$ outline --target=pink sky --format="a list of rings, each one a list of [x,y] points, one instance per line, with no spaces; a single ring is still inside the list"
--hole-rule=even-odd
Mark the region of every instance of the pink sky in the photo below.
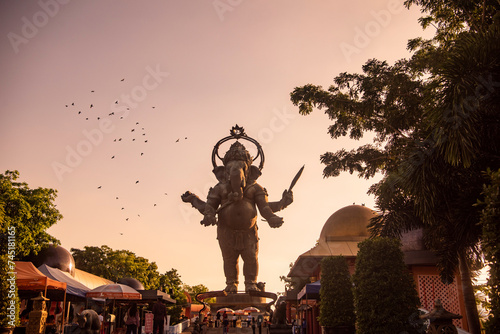
[[[41,0],[37,1],[2,1],[0,5],[1,59],[0,170],[20,170],[21,179],[33,187],[48,187],[58,189],[57,205],[64,218],[49,230],[67,249],[106,245],[114,249],[127,249],[158,264],[161,273],[175,267],[187,285],[204,284],[214,291],[224,287],[221,255],[215,236],[215,227],[200,226],[201,215],[179,199],[182,193],[189,189],[204,198],[209,187],[215,184],[210,158],[213,146],[236,124],[244,127],[247,134],[263,144],[266,161],[259,183],[267,188],[271,200],[278,200],[300,167],[306,165],[304,172],[294,189],[295,202],[282,213],[286,224],[274,230],[260,220],[260,281],[267,282],[266,291],[281,292],[285,289],[278,276],[288,274],[288,266],[302,253],[314,246],[324,223],[333,212],[352,203],[374,206],[374,199],[365,193],[375,180],[359,180],[356,175],[343,174],[336,178],[323,179],[319,157],[323,152],[356,148],[360,143],[344,139],[333,140],[327,135],[328,119],[320,110],[307,117],[300,116],[288,96],[296,86],[312,83],[327,87],[339,72],[359,72],[367,59],[376,58],[393,62],[408,55],[406,44],[408,39],[433,32],[422,32],[417,22],[420,13],[414,7],[410,12],[402,6],[402,1],[293,1],[287,0],[265,1],[212,0],[204,1],[85,1]]]

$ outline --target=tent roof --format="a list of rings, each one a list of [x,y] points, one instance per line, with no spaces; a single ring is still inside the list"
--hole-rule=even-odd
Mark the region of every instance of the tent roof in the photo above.
[[[78,269],[75,269],[75,274],[74,279],[82,284],[91,290],[94,289],[99,286],[104,285],[113,284],[115,283],[109,280]]]
[[[48,277],[41,272],[30,262],[15,261],[16,267],[16,284],[19,290],[38,290],[53,289],[66,290],[67,284],[63,282],[59,282]]]
[[[41,273],[54,280],[61,282],[65,282],[67,285],[67,293],[75,296],[85,298],[86,292],[90,290],[90,289],[81,283],[76,280],[68,273],[64,272],[59,269],[50,267],[45,264],[42,265],[37,268]]]

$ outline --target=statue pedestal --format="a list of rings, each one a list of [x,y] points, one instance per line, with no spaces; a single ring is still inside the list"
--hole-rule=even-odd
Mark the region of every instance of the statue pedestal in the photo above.
[[[266,311],[266,307],[268,303],[266,302],[266,298],[258,296],[252,296],[247,293],[233,293],[226,296],[222,296],[216,297],[216,303],[211,304],[211,308],[215,311],[221,308],[227,307],[234,310],[239,309],[243,309],[252,306],[257,308],[264,312]]]

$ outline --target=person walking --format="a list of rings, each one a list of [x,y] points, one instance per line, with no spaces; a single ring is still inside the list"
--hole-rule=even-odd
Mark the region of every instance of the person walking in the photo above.
[[[140,322],[140,320],[139,313],[137,308],[137,304],[134,302],[127,311],[125,323],[127,327],[126,332],[126,334],[137,334],[137,330],[139,326]]]
[[[164,334],[164,322],[167,318],[167,313],[166,306],[162,303],[161,299],[163,298],[159,297],[153,307],[152,314],[153,312],[153,334],[157,334],[157,329],[159,332],[159,334]]]

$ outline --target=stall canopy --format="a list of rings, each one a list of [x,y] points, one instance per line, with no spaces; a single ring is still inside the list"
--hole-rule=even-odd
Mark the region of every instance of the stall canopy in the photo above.
[[[45,291],[45,295],[48,289],[66,290],[67,286],[66,282],[60,282],[56,280],[50,278],[45,275],[41,272],[30,262],[26,262],[16,261],[16,283],[19,290],[28,290]]]
[[[303,298],[310,299],[318,299],[319,297],[320,290],[321,286],[321,284],[320,280],[317,281],[312,283],[306,284],[302,290],[297,294],[297,299],[299,300]]]
[[[75,269],[75,274],[74,279],[90,289],[91,290],[95,288],[104,285],[113,284],[115,283],[109,280],[78,269]]]
[[[38,267],[39,271],[51,279],[55,280],[59,282],[63,282],[67,284],[67,294],[73,296],[85,298],[85,293],[91,289],[87,287],[73,278],[70,274],[62,271],[56,268],[53,268],[44,264]]]

